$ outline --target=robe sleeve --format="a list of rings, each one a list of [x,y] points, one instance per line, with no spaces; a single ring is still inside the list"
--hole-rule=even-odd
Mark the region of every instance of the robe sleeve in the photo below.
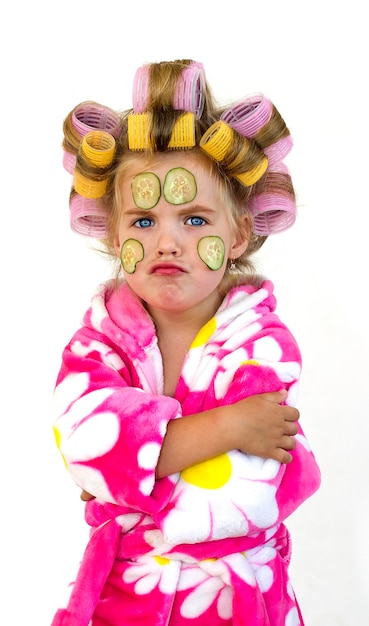
[[[116,347],[108,343],[100,333],[90,328],[82,327],[63,351],[62,364],[57,380],[54,397],[54,430],[57,443],[69,473],[78,486],[101,500],[144,512],[151,513],[164,505],[172,489],[172,482],[170,478],[161,487],[159,500],[151,494],[155,483],[155,471],[168,422],[180,416],[180,403],[173,398],[149,393],[143,390],[138,378],[134,363]]]
[[[289,329],[273,314],[264,319],[261,327],[245,345],[245,360],[236,370],[232,381],[219,404],[230,404],[245,397],[255,394],[278,391],[285,388],[288,392],[286,403],[291,406],[297,406],[301,371],[301,356],[299,348]],[[293,459],[291,463],[282,466],[278,476],[276,498],[279,512],[278,523],[283,521],[319,488],[321,479],[320,469],[303,430],[300,419],[298,423],[298,432],[295,437],[296,445],[295,449],[291,452]]]

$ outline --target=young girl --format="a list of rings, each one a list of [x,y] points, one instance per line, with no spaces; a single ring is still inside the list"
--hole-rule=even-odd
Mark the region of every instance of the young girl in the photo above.
[[[66,606],[57,611],[52,626],[262,626],[295,626],[304,624],[289,579],[290,539],[283,521],[319,487],[319,469],[299,424],[296,404],[301,365],[300,351],[292,335],[275,313],[276,303],[272,283],[254,274],[250,258],[270,234],[289,228],[295,220],[295,198],[291,179],[283,161],[292,146],[289,131],[274,105],[260,93],[220,109],[213,100],[201,63],[186,61],[156,63],[138,69],[133,84],[133,108],[121,114],[90,101],[78,105],[64,121],[64,166],[74,176],[69,208],[72,230],[98,239],[118,261],[123,274],[98,287],[81,326],[64,351],[55,391],[55,435],[63,458],[86,503],[86,521],[91,527],[91,536]]]

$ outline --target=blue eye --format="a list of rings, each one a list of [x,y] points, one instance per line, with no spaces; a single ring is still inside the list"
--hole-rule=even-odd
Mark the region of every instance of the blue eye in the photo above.
[[[134,222],[134,225],[138,227],[139,228],[147,228],[153,225],[154,223],[152,219],[148,218],[140,218]]]
[[[205,224],[206,222],[204,219],[198,216],[192,216],[188,218],[185,223],[187,224],[187,223],[193,226],[201,226]]]

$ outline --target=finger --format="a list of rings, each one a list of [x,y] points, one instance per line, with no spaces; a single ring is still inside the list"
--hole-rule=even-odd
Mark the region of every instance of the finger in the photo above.
[[[286,435],[284,435],[281,440],[281,445],[280,447],[286,451],[294,450],[296,447],[296,441],[294,437]]]
[[[280,448],[281,449],[278,449],[274,457],[273,458],[282,464],[290,464],[293,459],[292,455],[289,452],[284,449]]]
[[[275,392],[268,392],[264,394],[262,394],[266,400],[272,401],[277,403],[279,404],[285,401],[288,394],[287,390],[283,389]]]
[[[300,416],[300,414],[299,410],[294,407],[288,407],[288,411],[287,409],[285,415],[285,420],[291,422],[293,422],[299,420]]]
[[[80,497],[82,501],[88,501],[94,498],[95,497],[88,492],[84,490],[81,491]]]
[[[296,422],[292,422],[286,421],[284,425],[284,435],[293,436],[294,436],[298,433],[299,429],[298,425]]]

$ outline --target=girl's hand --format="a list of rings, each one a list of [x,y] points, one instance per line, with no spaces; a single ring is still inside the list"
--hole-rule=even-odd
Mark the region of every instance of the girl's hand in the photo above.
[[[300,416],[298,409],[290,406],[281,404],[287,398],[287,392],[285,390],[278,392],[274,392],[251,396],[228,407],[230,414],[230,427],[234,431],[230,435],[233,439],[235,448],[249,454],[265,458],[271,458],[283,463],[291,463],[293,456],[288,452],[295,448],[296,442],[293,437],[298,431],[297,421]]]
[[[83,489],[80,495],[81,500],[86,502],[90,500],[95,498],[96,497],[92,495],[88,492],[84,490]]]

